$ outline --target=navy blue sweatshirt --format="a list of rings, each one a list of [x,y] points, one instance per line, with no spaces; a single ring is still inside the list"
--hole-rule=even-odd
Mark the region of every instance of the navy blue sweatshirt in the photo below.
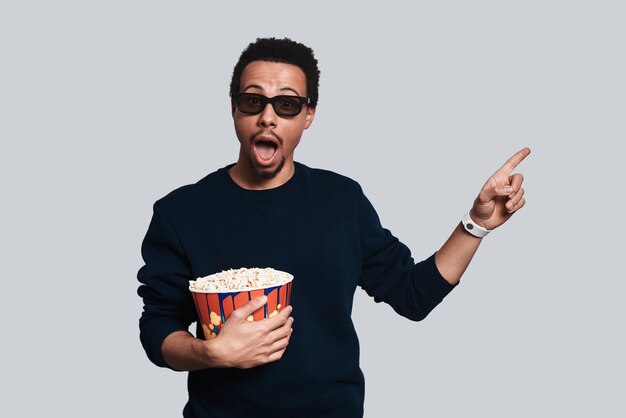
[[[364,379],[359,366],[359,344],[351,316],[354,292],[359,285],[378,302],[387,302],[399,314],[412,320],[422,320],[453,288],[439,273],[434,262],[434,255],[416,265],[408,248],[382,226],[374,209],[355,181],[331,172],[312,168],[296,163],[294,176],[281,187],[260,191],[244,190],[231,180],[226,166],[194,184],[179,188],[155,203],[154,214],[142,246],[142,253],[145,263],[137,275],[142,284],[137,291],[144,301],[144,310],[140,319],[140,338],[150,360],[159,366],[167,367],[161,351],[162,341],[172,332],[186,329],[198,318],[188,286],[189,280],[233,268],[270,267],[294,274],[291,299],[294,321],[290,342],[282,358],[278,361],[250,369],[214,368],[188,373],[189,400],[184,409],[184,417],[363,417]]]

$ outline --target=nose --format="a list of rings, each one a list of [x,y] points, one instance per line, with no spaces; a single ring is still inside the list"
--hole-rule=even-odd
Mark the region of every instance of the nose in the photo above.
[[[271,103],[267,103],[265,107],[258,117],[258,125],[265,128],[268,127],[276,127],[278,117],[275,112]]]

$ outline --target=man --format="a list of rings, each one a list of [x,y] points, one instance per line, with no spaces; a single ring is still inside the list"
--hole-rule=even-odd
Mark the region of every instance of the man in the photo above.
[[[304,131],[313,123],[317,104],[319,72],[312,49],[288,39],[258,39],[243,52],[235,68],[231,85],[232,114],[240,149],[238,161],[209,175],[197,183],[176,190],[154,204],[154,215],[142,247],[145,264],[137,276],[143,284],[138,291],[145,304],[140,322],[141,340],[150,359],[159,366],[188,371],[189,400],[184,410],[185,417],[362,417],[365,385],[359,365],[358,339],[350,316],[354,292],[359,285],[378,301],[383,301],[411,320],[421,320],[456,286],[487,231],[500,226],[525,204],[521,174],[510,173],[531,151],[526,148],[513,155],[485,184],[470,210],[438,252],[416,265],[407,248],[382,226],[373,208],[356,182],[334,173],[305,166],[294,161],[294,152]],[[187,281],[233,267],[271,267],[294,274],[291,305],[274,318],[252,323],[245,319],[267,301],[260,298],[233,312],[217,337],[207,341],[193,337],[186,329],[197,318]]]

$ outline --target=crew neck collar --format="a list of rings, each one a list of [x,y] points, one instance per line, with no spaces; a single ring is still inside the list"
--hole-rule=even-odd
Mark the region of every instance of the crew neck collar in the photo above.
[[[241,194],[252,196],[272,196],[284,194],[295,188],[301,176],[301,167],[299,163],[294,161],[294,173],[286,182],[279,186],[273,188],[257,190],[244,188],[237,184],[232,178],[229,173],[229,169],[236,164],[232,163],[220,169],[224,178],[225,182],[229,188]]]

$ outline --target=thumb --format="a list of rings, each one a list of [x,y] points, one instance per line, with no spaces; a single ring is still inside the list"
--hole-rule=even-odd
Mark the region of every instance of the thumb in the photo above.
[[[514,190],[512,186],[508,185],[494,185],[496,186],[487,187],[480,192],[479,199],[483,202],[488,202],[492,200],[497,197],[505,197],[510,195]]]
[[[234,311],[232,315],[239,315],[244,319],[251,315],[256,311],[264,306],[267,302],[267,297],[268,296],[264,295],[258,298],[253,299],[243,306]]]

